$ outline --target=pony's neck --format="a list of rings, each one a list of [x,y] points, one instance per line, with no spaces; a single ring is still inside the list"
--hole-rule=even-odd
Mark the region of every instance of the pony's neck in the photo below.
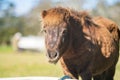
[[[74,30],[72,34],[72,44],[73,48],[81,47],[79,46],[82,45],[85,41],[84,35],[82,31],[83,30],[76,29],[78,30]]]

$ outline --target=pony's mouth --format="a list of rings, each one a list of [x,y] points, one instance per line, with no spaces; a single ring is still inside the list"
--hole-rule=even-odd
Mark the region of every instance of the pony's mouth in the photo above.
[[[51,52],[47,54],[48,60],[50,63],[54,63],[54,64],[58,62],[59,58],[59,52],[57,51],[53,52]]]

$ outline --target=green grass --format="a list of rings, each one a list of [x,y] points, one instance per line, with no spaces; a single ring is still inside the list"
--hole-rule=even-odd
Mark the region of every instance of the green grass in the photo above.
[[[12,47],[10,46],[0,46],[0,53],[4,53],[3,52],[7,53],[11,53],[12,51]]]
[[[47,60],[45,55],[42,53],[32,53],[27,51],[25,52],[20,52],[22,53],[15,52],[10,49],[10,47],[3,47],[4,46],[0,47],[0,77],[13,77],[28,76],[54,76],[59,77],[57,76],[62,76],[62,71],[60,67],[59,62],[57,65],[51,64],[49,64]],[[6,48],[6,50],[4,49]]]
[[[32,53],[27,51],[25,52],[20,53],[14,52],[10,46],[9,47],[3,46],[1,47],[0,48],[0,77],[19,77],[23,76],[21,77],[26,76],[48,76],[59,77],[63,76],[62,70],[59,63],[55,65],[53,64],[48,63],[45,54],[41,53]],[[115,80],[119,80],[120,78],[120,59],[117,65],[117,68],[115,78]]]
[[[60,76],[62,72],[59,70],[61,70],[59,66],[60,65],[56,65],[56,66],[52,64],[49,64],[45,58],[43,54],[30,54],[26,53],[22,54],[16,54],[12,53],[14,54],[10,53],[12,54],[0,54],[0,77],[4,77],[17,76]]]

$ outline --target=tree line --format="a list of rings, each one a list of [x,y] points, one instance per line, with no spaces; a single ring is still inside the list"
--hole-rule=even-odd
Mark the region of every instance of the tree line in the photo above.
[[[63,0],[65,1],[61,0],[39,0],[38,3],[35,7],[34,5],[34,7],[28,14],[20,16],[16,16],[14,10],[15,12],[15,7],[16,7],[14,3],[10,2],[10,0],[0,0],[0,45],[5,44],[9,45],[10,43],[10,41],[13,35],[18,32],[22,33],[24,36],[27,35],[42,35],[42,33],[40,31],[41,27],[40,20],[40,13],[43,9],[47,9],[55,6],[63,6],[67,7],[74,8],[77,10],[84,10],[84,8],[83,7],[87,0]],[[120,22],[120,15],[119,17],[120,11],[120,2],[119,0],[115,0],[114,4],[111,5],[106,2],[106,0],[98,0],[97,3],[97,4],[94,8],[90,8],[89,11],[92,14],[90,15],[97,16],[103,16],[107,18],[111,19],[117,23],[119,25],[120,25],[119,20]]]

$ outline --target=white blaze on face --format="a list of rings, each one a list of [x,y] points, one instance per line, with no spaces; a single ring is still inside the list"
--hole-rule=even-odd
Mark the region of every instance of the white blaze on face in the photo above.
[[[58,29],[59,28],[50,28],[52,29],[48,30],[48,32],[47,36],[48,34],[47,38],[48,36],[47,40],[47,44],[50,48],[54,48],[57,43],[59,34]]]

